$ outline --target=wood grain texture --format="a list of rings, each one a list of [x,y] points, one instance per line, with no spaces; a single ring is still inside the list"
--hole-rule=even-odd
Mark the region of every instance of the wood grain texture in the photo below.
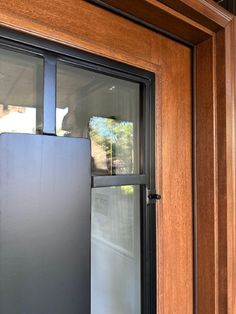
[[[180,12],[184,15],[189,17],[200,24],[210,29],[215,32],[216,32],[223,28],[233,19],[233,15],[228,12],[220,7],[217,3],[212,0],[203,0],[199,1],[193,0],[174,0],[176,1],[168,0],[159,0],[163,3]]]
[[[236,21],[234,17],[234,21],[225,27],[225,53],[226,67],[225,65],[226,89],[225,95],[226,103],[226,162],[225,171],[226,175],[225,184],[227,188],[227,192],[226,196],[227,202],[227,235],[225,245],[225,249],[221,248],[221,252],[227,248],[227,267],[225,267],[227,278],[227,289],[224,293],[224,297],[227,298],[227,313],[233,314],[236,313],[236,204],[235,200],[236,192],[236,150],[236,121],[235,108],[236,100],[235,87],[236,79],[235,81],[236,71]]]
[[[182,25],[184,25],[187,21],[187,29],[183,29],[184,33],[180,34],[182,39],[183,38],[187,39],[189,37],[188,32],[193,35],[189,40],[197,44],[200,37],[202,42],[204,40],[204,36],[201,31],[208,33],[210,31],[216,32],[225,27],[233,19],[233,15],[218,5],[212,0],[159,0],[145,0],[139,1],[137,6],[137,1],[131,1],[105,0],[100,1],[118,8],[135,16],[138,16],[155,25],[168,31],[171,26],[171,32],[179,36],[179,31]],[[176,26],[175,22],[179,22],[177,28],[173,28],[173,22]],[[176,21],[173,19],[173,15],[180,20]],[[156,16],[160,17],[158,19],[152,18]],[[199,29],[199,35],[196,34]],[[175,10],[174,14],[171,9]],[[187,19],[190,18],[191,22]],[[163,3],[166,6],[162,6]]]
[[[227,146],[226,137],[226,128],[227,126],[225,117],[227,108],[225,105],[227,101],[226,96],[226,63],[220,61],[226,59],[225,39],[225,30],[221,30],[216,35],[216,58],[217,78],[216,82],[217,86],[217,142],[221,144],[217,146],[217,151],[218,159],[217,163],[218,179],[218,196],[217,200],[218,206],[218,260],[219,277],[218,279],[219,295],[219,313],[224,313],[228,309],[227,290],[227,252],[228,254],[227,245],[227,214],[228,210],[227,203],[227,153],[226,144]]]
[[[191,55],[190,49],[165,38],[127,20],[80,0],[69,0],[66,4],[61,0],[46,1],[34,0],[11,0],[0,3],[0,24],[50,39],[156,72],[157,80],[156,140],[157,178],[157,188],[164,197],[158,209],[158,251],[159,313],[192,313],[192,287],[190,283],[192,279],[192,228],[190,222],[192,211],[190,184],[191,174],[189,167],[191,156],[191,145],[189,137],[191,133],[191,98],[189,93],[191,81],[189,72]],[[236,314],[236,253],[235,176],[235,59],[236,25],[231,22],[233,17],[211,1],[201,0],[150,0],[130,1],[105,0],[105,2],[113,5],[145,21],[172,33],[197,45],[196,124],[196,171],[198,251],[198,314]]]
[[[215,137],[216,127],[215,82],[214,73],[214,39],[209,39],[197,46],[196,59],[197,64],[196,79],[196,87],[198,91],[196,99],[196,145],[195,149],[196,159],[196,180],[197,230],[198,239],[197,242],[197,248],[198,276],[197,280],[198,286],[198,313],[202,313],[213,314],[218,313],[217,310],[218,297],[217,292],[217,239],[218,232],[217,227],[218,210],[217,201],[217,161]]]
[[[231,65],[231,69],[233,68],[233,73],[231,72],[233,88],[234,94],[229,94],[230,99],[233,95],[233,99],[231,100],[232,112],[232,124],[228,131],[230,136],[232,136],[233,143],[232,147],[232,151],[229,151],[231,157],[230,162],[232,161],[231,165],[233,170],[230,177],[232,180],[231,184],[231,188],[227,190],[230,196],[231,204],[232,208],[231,215],[228,217],[231,228],[228,234],[228,243],[231,254],[228,258],[228,263],[229,293],[228,298],[231,308],[229,313],[236,313],[236,162],[235,158],[236,154],[236,105],[236,80],[235,78],[236,72],[236,19],[234,17],[232,35],[233,37],[231,42],[233,46],[233,66]],[[231,93],[231,91],[228,92]]]
[[[234,304],[235,296],[235,271],[234,267],[235,253],[234,241],[235,237],[235,150],[235,89],[234,85],[235,69],[235,40],[234,23],[229,23],[225,29],[217,33],[216,38],[217,78],[217,120],[218,178],[218,232],[218,244],[219,280],[218,284],[219,292],[219,313],[235,313],[236,309]],[[221,61],[226,59],[226,63]]]
[[[83,1],[69,0],[66,4],[61,0],[46,1],[34,0],[11,0],[0,3],[0,24],[50,39],[150,70],[154,71],[157,76],[157,104],[156,116],[157,126],[157,188],[164,196],[158,210],[158,235],[159,307],[160,313],[192,313],[192,288],[190,284],[192,277],[192,255],[190,219],[192,213],[191,194],[189,182],[191,175],[189,168],[191,157],[191,146],[189,136],[191,132],[191,121],[189,117],[191,109],[191,101],[188,93],[190,81],[189,77],[190,49],[182,46],[122,18]],[[197,45],[196,124],[196,171],[198,251],[198,314],[236,314],[236,247],[235,232],[236,228],[235,201],[235,60],[236,25],[231,22],[232,16],[211,1],[201,0],[163,0],[159,1],[151,0],[131,1],[106,0],[105,2],[113,5],[145,21],[190,41]]]
[[[41,0],[11,0],[0,3],[0,24],[50,39],[120,61],[153,71],[157,74],[156,130],[157,148],[156,152],[157,166],[157,191],[162,191],[163,197],[158,210],[158,256],[159,286],[158,293],[160,314],[191,314],[193,310],[193,282],[192,215],[192,171],[191,167],[192,157],[192,138],[191,109],[192,105],[191,90],[191,49],[144,28],[134,23],[95,6],[84,1],[68,0],[65,6],[64,0],[54,0],[42,2]]]
[[[189,40],[196,45],[197,57],[196,70],[197,74],[196,95],[197,99],[196,118],[196,188],[197,226],[198,284],[198,312],[203,314],[208,313],[236,314],[236,247],[235,180],[235,88],[235,45],[236,41],[235,22],[232,15],[221,8],[211,0],[178,0],[174,1],[168,0],[143,0],[137,7],[136,2],[111,0],[105,0],[105,2],[147,22],[168,31],[172,28],[172,33],[179,36],[179,31],[178,27],[182,28],[184,22],[188,23],[188,28],[184,30],[181,38]],[[199,24],[189,23],[187,16]],[[168,14],[170,19],[166,22],[161,17],[167,17]],[[209,38],[207,42],[202,32]],[[188,37],[188,30],[192,35]],[[170,9],[178,11],[173,13]],[[171,18],[174,13],[175,19]],[[195,31],[198,30],[197,36]]]
[[[102,2],[112,6],[149,23],[164,30],[177,36],[191,43],[196,44],[204,40],[213,34],[211,31],[202,25],[189,18],[158,1],[154,0],[147,0],[139,1],[137,6],[137,1],[121,0],[123,1],[115,0],[105,0],[100,2]]]
[[[10,2],[0,2],[0,23],[18,29],[70,45],[76,47],[94,51],[103,55],[110,55],[112,49],[120,50],[120,53],[132,54],[139,59],[150,60],[150,49],[151,39],[150,32],[140,27],[134,27],[133,23],[120,17],[112,18],[110,13],[100,9],[84,1],[78,0],[79,1],[70,0],[66,6],[63,0],[46,1],[36,0],[11,0]],[[126,40],[119,40],[124,37]]]
[[[216,33],[214,37],[197,46],[197,77],[196,82],[197,86],[196,119],[196,166],[197,230],[198,284],[198,313],[223,313],[234,314],[236,310],[235,305],[235,229],[236,225],[235,216],[235,85],[235,60],[235,38],[234,25],[231,21],[226,28]]]
[[[159,245],[158,249],[159,263],[159,288],[161,292],[159,295],[159,313],[182,313],[187,314],[193,312],[193,248],[192,225],[193,221],[192,198],[192,110],[191,101],[192,103],[192,71],[191,67],[192,59],[192,53],[189,48],[179,45],[174,42],[170,42],[163,38],[161,40],[157,38],[153,41],[152,52],[154,63],[161,63],[161,71],[158,75],[161,79],[161,90],[157,85],[157,90],[161,91],[161,96],[162,107],[158,106],[160,99],[157,103],[157,115],[156,120],[158,123],[160,115],[162,120],[160,129],[157,129],[157,140],[161,134],[162,141],[161,146],[161,185],[162,200],[161,205],[158,209],[158,240]],[[160,152],[157,150],[157,156],[160,157]],[[173,67],[173,60],[175,60],[175,64]],[[160,174],[157,171],[157,178]],[[159,185],[157,189],[159,192]],[[178,293],[181,291],[185,293]]]

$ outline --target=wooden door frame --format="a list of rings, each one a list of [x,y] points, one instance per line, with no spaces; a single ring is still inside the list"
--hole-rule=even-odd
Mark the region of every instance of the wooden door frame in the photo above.
[[[95,2],[108,8],[127,18],[166,35],[192,47],[194,54],[194,147],[195,233],[195,267],[196,289],[195,298],[196,312],[200,314],[236,314],[236,249],[235,230],[236,226],[235,209],[235,86],[235,49],[236,22],[234,17],[211,0],[98,0],[89,2]],[[13,1],[9,3],[4,1],[1,6],[5,9],[0,11],[0,25],[53,40],[77,48],[81,48],[110,58],[111,52],[109,48],[98,46],[98,41],[78,39],[77,33],[63,33],[64,27],[58,22],[57,27],[51,26],[50,21],[36,21],[42,14],[43,10],[29,8],[30,1]],[[138,57],[131,60],[129,55],[119,51],[116,60],[135,65],[138,59],[138,66],[158,73],[159,67]],[[167,313],[164,308],[162,284],[163,276],[159,276],[159,299],[158,306],[160,314]],[[161,275],[163,265],[159,262],[158,270]],[[160,241],[158,247],[160,253],[162,249]],[[33,2],[40,4],[40,0]],[[11,8],[14,2],[16,7]]]
[[[141,0],[137,1],[121,0],[105,0],[96,2],[147,27],[163,32],[167,35],[192,46],[194,50],[194,184],[195,194],[194,198],[195,210],[195,275],[196,281],[195,302],[196,312],[201,314],[220,313],[236,313],[236,253],[235,232],[236,226],[235,211],[235,63],[236,49],[235,45],[236,23],[233,16],[211,0]],[[162,303],[160,297],[159,308],[162,314]],[[158,293],[161,295],[161,285]]]

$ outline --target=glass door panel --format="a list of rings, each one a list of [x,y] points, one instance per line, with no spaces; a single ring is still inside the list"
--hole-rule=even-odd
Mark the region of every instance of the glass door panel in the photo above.
[[[138,186],[119,186],[117,187],[97,188],[92,190],[92,250],[91,267],[92,293],[91,298],[92,314],[127,314],[141,314],[141,274],[140,261],[141,257],[140,246],[140,191]]]
[[[57,136],[72,137],[82,136],[91,139],[92,167],[92,174],[94,178],[102,176],[105,181],[108,177],[111,179],[106,187],[102,185],[92,189],[92,210],[91,251],[91,314],[141,314],[141,225],[140,160],[141,148],[140,150],[141,119],[140,115],[141,109],[140,98],[141,84],[82,68],[71,63],[59,62],[57,66],[57,107],[56,111],[57,131]],[[135,174],[136,183],[130,185],[116,184],[112,185],[115,176],[130,178],[131,182]]]
[[[151,167],[155,155],[151,154],[153,127],[154,111],[150,110],[154,102],[154,78],[152,73],[103,59],[98,62],[91,56],[87,59],[74,50],[58,47],[54,52],[40,42],[40,49],[19,44],[15,51],[11,43],[8,50],[3,42],[0,50],[0,133],[42,133],[46,135],[0,134],[0,212],[0,314],[32,313],[37,314],[128,314],[155,313],[155,227],[155,205],[148,200],[146,195],[149,190],[154,191],[154,171]],[[92,205],[90,202],[92,186]]]
[[[92,155],[92,171],[93,175],[103,175],[138,174],[139,170],[139,101],[140,96],[139,94],[140,84],[116,78],[106,75],[86,70],[60,62],[57,68],[57,135],[61,136],[84,137],[91,139]]]
[[[0,133],[7,132],[30,133],[36,133],[42,130],[42,113],[43,91],[43,58],[38,57],[0,48]]]

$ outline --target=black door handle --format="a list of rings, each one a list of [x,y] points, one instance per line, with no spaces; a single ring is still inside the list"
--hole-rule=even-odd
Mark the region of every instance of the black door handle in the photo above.
[[[160,200],[161,199],[161,195],[157,194],[149,194],[148,197],[150,200]]]

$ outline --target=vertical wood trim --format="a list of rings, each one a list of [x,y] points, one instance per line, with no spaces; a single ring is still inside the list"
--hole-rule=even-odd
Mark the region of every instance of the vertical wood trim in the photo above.
[[[234,81],[235,73],[235,56],[236,52],[235,47],[235,22],[231,22],[227,27],[216,34],[216,69],[217,77],[216,81],[217,93],[217,132],[218,178],[217,182],[218,186],[218,247],[219,257],[218,261],[219,275],[217,288],[219,295],[218,305],[219,309],[219,313],[235,314],[235,298],[236,288],[235,263],[236,259],[235,232],[236,225],[235,218],[235,126],[235,85]]]
[[[162,177],[162,200],[158,204],[158,222],[157,226],[158,242],[158,273],[159,292],[158,296],[159,300],[159,313],[164,314],[174,313],[189,314],[193,312],[193,236],[192,227],[193,217],[192,194],[192,95],[191,91],[192,81],[192,73],[191,69],[192,59],[192,51],[188,48],[179,46],[174,43],[165,44],[157,41],[153,45],[153,50],[156,54],[156,61],[159,57],[158,50],[161,48],[166,58],[162,65],[161,80],[161,90],[159,89],[162,99],[161,113],[162,119],[161,129],[159,131],[162,135],[162,140],[161,151],[158,150],[159,147],[157,143],[157,167],[161,157]],[[159,103],[157,103],[157,113]]]
[[[232,191],[230,191],[233,203],[232,206],[232,228],[231,232],[232,232],[231,238],[232,248],[231,253],[232,251],[232,260],[233,261],[229,262],[231,271],[230,271],[229,275],[232,279],[231,290],[232,295],[231,296],[231,300],[232,298],[231,304],[232,308],[231,313],[236,313],[236,162],[235,158],[236,154],[236,77],[235,79],[236,73],[236,18],[234,18],[233,23],[233,45],[234,49],[233,62],[234,69],[233,74],[233,86],[234,90],[233,101],[233,129],[229,131],[233,133],[233,148],[232,152],[231,157],[233,161],[232,165],[233,181]]]
[[[196,153],[197,229],[198,238],[197,251],[197,266],[198,276],[197,281],[198,289],[198,314],[209,314],[236,314],[236,245],[235,182],[235,158],[236,154],[235,131],[235,75],[236,53],[235,45],[236,41],[236,25],[235,20],[210,39],[197,46],[197,73],[196,86],[197,90],[196,113]]]
[[[236,70],[235,72],[236,60],[236,25],[235,20],[227,26],[225,30],[225,42],[226,82],[225,91],[226,89],[226,114],[225,118],[227,122],[226,127],[226,176],[225,174],[227,191],[226,197],[227,201],[227,213],[226,222],[227,240],[225,243],[225,248],[221,249],[227,251],[227,266],[226,270],[227,282],[227,288],[224,293],[227,300],[227,308],[224,310],[229,314],[236,314],[236,241],[236,228],[235,205],[235,168],[236,150],[235,133],[236,129],[235,112],[235,78]]]
[[[216,34],[216,68],[217,78],[216,80],[217,94],[217,147],[218,163],[217,167],[218,177],[218,193],[217,197],[218,201],[218,244],[218,267],[219,271],[218,284],[217,288],[219,296],[219,313],[225,313],[227,310],[227,187],[226,183],[227,173],[227,167],[226,134],[226,105],[226,64],[224,61],[226,56],[225,43],[225,31],[223,30]]]
[[[218,144],[218,138],[217,136],[218,126],[217,97],[217,84],[216,86],[217,79],[216,74],[217,76],[217,62],[216,58],[217,42],[215,34],[212,38],[213,42],[213,71],[212,75],[213,85],[213,99],[212,97],[213,109],[212,107],[214,120],[213,121],[213,138],[212,138],[214,150],[214,196],[215,200],[214,205],[215,203],[214,210],[214,219],[215,225],[214,232],[215,242],[214,240],[215,248],[215,254],[214,258],[215,264],[215,272],[214,276],[215,282],[215,287],[214,291],[215,295],[215,314],[220,314],[219,309],[219,291],[218,287],[219,283],[219,252],[218,248],[219,236],[219,209],[218,198],[219,194],[218,183],[218,169],[219,161],[217,152]]]
[[[217,208],[217,188],[216,184],[217,180],[217,173],[216,171],[217,163],[215,135],[216,129],[216,117],[215,94],[215,59],[214,55],[215,41],[214,36],[206,41],[198,45],[196,49],[196,89],[197,93],[196,98],[196,180],[197,183],[196,190],[197,232],[198,237],[197,250],[197,260],[198,276],[197,280],[198,310],[198,314],[214,314],[218,313],[217,305],[218,303],[217,288],[217,244],[217,219],[218,215]]]

